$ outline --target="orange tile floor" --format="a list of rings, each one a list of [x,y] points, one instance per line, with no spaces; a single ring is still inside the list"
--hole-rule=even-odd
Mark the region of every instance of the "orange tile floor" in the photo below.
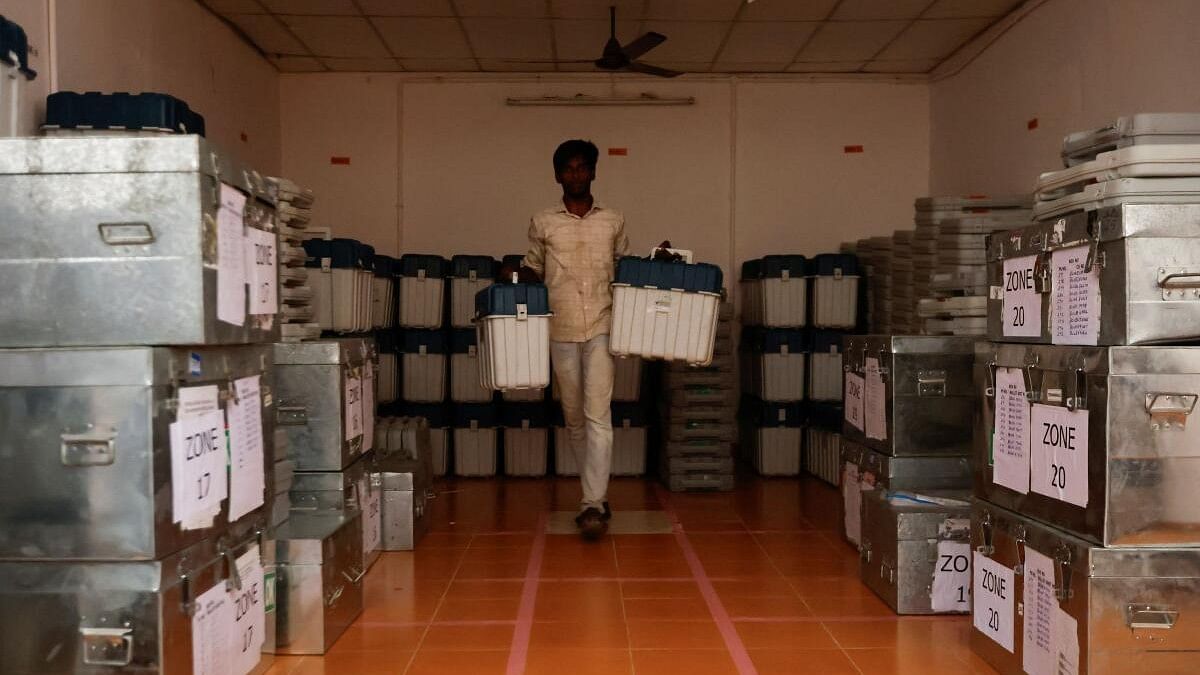
[[[614,510],[665,510],[680,523],[677,533],[610,536],[593,544],[572,536],[539,534],[550,511],[573,510],[580,494],[577,480],[460,480],[443,483],[433,507],[431,531],[413,553],[385,553],[364,579],[365,611],[324,657],[277,657],[269,675],[509,673],[590,675],[615,673],[704,675],[730,673],[927,675],[994,672],[967,649],[967,617],[897,617],[858,580],[858,555],[837,537],[837,490],[817,481],[743,478],[735,492],[724,494],[670,494],[650,480],[624,479],[613,481],[609,495]]]

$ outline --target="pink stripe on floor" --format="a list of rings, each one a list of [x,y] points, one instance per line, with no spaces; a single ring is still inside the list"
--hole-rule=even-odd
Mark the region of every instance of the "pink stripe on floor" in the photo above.
[[[529,645],[535,611],[539,580],[546,543],[546,528],[548,520],[548,513],[539,517],[536,534],[531,551],[526,573],[516,625],[514,632],[506,671],[507,675],[520,675],[524,673],[528,657]]]

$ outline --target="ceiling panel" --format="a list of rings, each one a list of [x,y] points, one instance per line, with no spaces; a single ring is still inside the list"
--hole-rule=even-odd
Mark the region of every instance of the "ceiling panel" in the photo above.
[[[649,19],[682,20],[708,20],[719,21],[732,20],[744,0],[646,0],[647,4],[644,18]]]
[[[719,61],[711,67],[713,72],[724,72],[728,73],[747,72],[780,72],[786,69],[787,64],[780,62],[727,62]]]
[[[366,19],[361,17],[299,16],[285,16],[281,18],[316,56],[323,56],[349,58],[386,58],[390,55]]]
[[[645,0],[551,0],[551,8],[552,16],[559,18],[609,18],[609,6],[616,6],[618,19],[637,20],[641,18]]]
[[[937,0],[933,6],[923,14],[921,18],[960,18],[999,17],[1004,16],[1021,4],[1024,0]]]
[[[477,62],[473,59],[444,59],[404,58],[399,60],[405,70],[424,72],[450,72],[473,71],[478,69]]]
[[[811,22],[753,22],[749,23],[735,23],[724,48],[718,56],[718,61],[742,63],[790,63],[794,57],[819,24]]]
[[[372,16],[434,16],[449,17],[454,15],[449,0],[356,0],[365,15]]]
[[[321,62],[332,71],[347,72],[384,72],[395,71],[397,67],[397,61],[391,58],[381,59],[341,59],[321,58]]]
[[[264,52],[270,54],[307,54],[307,50],[281,23],[275,16],[259,14],[234,14],[227,17],[242,31]]]
[[[945,59],[971,38],[990,24],[990,19],[975,19],[927,20],[917,21],[905,31],[886,49],[877,56],[880,60],[892,60]]]
[[[799,62],[792,64],[788,67],[788,71],[793,72],[818,73],[837,73],[854,72],[859,70],[863,66],[865,62],[861,61],[838,61],[836,62]]]
[[[878,20],[915,19],[921,15],[922,11],[932,4],[933,0],[842,0],[831,18],[835,20],[861,21],[866,20]]]
[[[465,18],[463,22],[467,32],[468,39],[477,57],[491,59],[551,59],[551,26],[548,20],[527,19]]]
[[[722,41],[732,26],[732,22],[686,21],[647,21],[642,25],[646,31],[655,31],[667,36],[667,40],[649,52],[645,58],[656,63],[660,61],[711,63],[715,58]]]
[[[485,72],[547,72],[548,67],[552,72],[553,64],[526,63],[517,61],[508,61],[500,59],[480,59],[481,69]]]
[[[556,20],[552,22],[555,39],[555,51],[558,59],[594,59],[600,57],[610,34],[610,25],[608,21],[591,19],[592,20]],[[617,24],[617,38],[624,45],[639,35],[637,22],[632,21],[626,22],[622,21]]]
[[[284,56],[286,57],[268,57],[268,60],[281,72],[323,72],[327,69],[316,59],[311,57]]]
[[[871,22],[830,22],[822,25],[799,55],[797,61],[813,62],[826,61],[863,61],[873,57],[908,26],[908,21],[873,21]]]
[[[267,13],[262,5],[255,0],[204,0],[204,4],[214,11],[222,14],[243,13],[258,14]]]
[[[377,28],[393,54],[398,57],[423,58],[468,58],[472,56],[468,44],[457,19],[449,18],[415,17],[374,17],[370,20]]]
[[[863,71],[868,72],[891,73],[927,73],[940,63],[941,59],[917,59],[919,60],[873,61],[864,66]]]
[[[738,18],[739,20],[754,21],[780,20],[789,21],[817,21],[826,19],[837,4],[837,0],[759,0],[746,4]]]
[[[547,0],[455,0],[454,4],[460,16],[467,17],[536,18],[547,18]]]
[[[711,61],[697,62],[699,61],[660,61],[656,59],[651,62],[657,66],[686,73],[702,73],[709,72],[711,68]]]
[[[351,16],[358,15],[359,11],[352,0],[260,0],[271,12],[279,14],[308,15],[334,15]]]

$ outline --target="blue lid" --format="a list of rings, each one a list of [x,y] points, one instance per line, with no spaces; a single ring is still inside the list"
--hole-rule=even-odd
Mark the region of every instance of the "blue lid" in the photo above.
[[[402,402],[399,407],[399,415],[404,416],[425,418],[431,428],[447,428],[452,426],[452,412],[449,405],[441,403],[422,403]]]
[[[762,260],[762,278],[781,278],[785,269],[790,277],[797,277],[806,276],[809,268],[807,259],[801,255],[767,255]]]
[[[375,254],[372,259],[371,269],[373,270],[376,276],[383,277],[387,277],[396,276],[399,264],[398,260],[390,256]]]
[[[818,402],[813,401],[806,404],[806,414],[810,424],[833,431],[841,431],[843,427],[844,415],[844,409],[840,403]]]
[[[801,403],[797,402],[784,403],[763,401],[751,396],[743,396],[740,411],[743,420],[756,427],[798,427],[802,425],[806,417]]]
[[[394,329],[375,330],[375,337],[378,353],[396,354],[397,350],[397,335]]]
[[[850,254],[820,254],[813,259],[814,274],[824,276],[833,276],[840,270],[841,275],[856,276],[860,274],[857,256]]]
[[[521,428],[523,422],[527,420],[529,427],[542,428],[549,426],[550,418],[550,412],[545,404],[536,402],[512,402],[501,405],[501,412],[502,426],[510,428]]]
[[[518,304],[525,304],[529,316],[543,316],[550,314],[548,292],[544,284],[494,284],[478,292],[475,301],[477,316],[516,316]]]
[[[761,278],[762,270],[762,259],[751,259],[743,262],[741,269],[741,280],[748,280]]]
[[[495,258],[489,256],[471,255],[456,255],[451,258],[449,277],[468,278],[473,271],[478,279],[494,279],[498,271],[499,266]]]
[[[442,278],[446,276],[447,261],[444,257],[428,254],[403,254],[400,259],[400,276],[415,277],[423,270],[426,277],[437,278]]]
[[[502,266],[511,266],[515,268],[519,268],[524,260],[524,254],[511,254],[503,256],[501,263]]]
[[[26,33],[20,25],[8,20],[0,14],[0,60],[10,66],[17,66],[19,70],[29,81],[36,77],[36,72],[29,68],[28,55],[28,43]],[[10,54],[16,54],[16,61],[10,60]]]
[[[762,331],[760,340],[755,348],[763,353],[781,354],[785,345],[789,353],[793,353],[809,351],[808,346],[808,337],[803,329],[795,329],[770,328]]]
[[[63,91],[48,95],[46,101],[46,125],[51,127],[107,129],[118,128],[133,130],[163,130],[178,134],[192,134],[205,135],[204,117],[190,109],[186,102],[166,94],[156,93],[145,93],[133,94],[122,92],[109,93],[89,92],[82,93]]]
[[[649,419],[650,415],[646,405],[640,402],[614,402],[611,404],[612,416],[612,424],[617,427],[624,426],[627,420],[630,427],[645,427],[649,425]]]
[[[722,289],[722,272],[718,266],[705,263],[692,264],[651,260],[627,256],[620,259],[616,266],[615,282],[638,287],[648,287],[698,292],[720,293]]]
[[[477,346],[477,336],[475,328],[460,328],[451,330],[451,353],[470,353],[470,347]]]
[[[472,420],[480,427],[494,427],[499,426],[499,417],[496,404],[488,403],[463,403],[453,405],[454,428],[470,428]]]
[[[814,330],[811,336],[813,353],[826,353],[835,352],[840,353],[842,350],[843,333],[834,331],[820,330]]]
[[[302,242],[306,255],[306,267],[318,268],[322,266],[321,259],[329,259],[331,268],[348,268],[363,267],[364,246],[355,240],[343,238],[328,239],[307,239]]]
[[[441,354],[447,353],[448,341],[446,332],[438,329],[416,329],[406,328],[399,330],[397,338],[397,351],[401,353],[419,353],[424,346],[426,353]]]

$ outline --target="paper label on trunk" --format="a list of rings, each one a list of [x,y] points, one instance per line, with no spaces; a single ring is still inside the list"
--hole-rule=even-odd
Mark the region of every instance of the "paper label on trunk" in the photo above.
[[[227,448],[224,413],[217,410],[199,415],[180,418],[169,426],[171,450],[174,522],[182,523],[183,529],[198,529],[211,525],[211,519],[220,512],[220,502],[227,497]]]
[[[842,480],[842,491],[844,511],[844,526],[847,539],[857,546],[861,540],[861,518],[860,514],[861,496],[859,484],[859,471],[857,465],[847,461],[844,465]]]
[[[344,380],[345,412],[345,440],[349,441],[363,434],[362,387],[362,381],[359,377],[346,373]]]
[[[973,609],[973,625],[977,630],[1003,647],[1010,653],[1014,653],[1015,589],[1013,570],[976,551],[974,554],[972,595]]]
[[[971,551],[969,542],[947,541],[938,541],[937,546],[937,561],[935,566],[931,592],[932,608],[934,612],[969,612],[971,607]]]
[[[177,418],[192,417],[219,410],[219,390],[217,385],[196,386],[179,388],[177,402]]]
[[[230,628],[234,621],[234,600],[227,590],[225,581],[218,581],[214,586],[199,596],[195,601],[195,612],[192,618],[192,675],[229,675],[233,665],[233,652],[230,648]]]
[[[1053,559],[1025,545],[1025,556],[1023,582],[1023,619],[1024,625],[1023,666],[1027,675],[1056,675],[1052,630],[1058,604],[1054,590],[1055,577]]]
[[[370,485],[370,474],[358,481],[358,487],[361,504],[363,528],[363,550],[364,554],[368,553],[379,548],[381,537],[381,506],[382,486],[372,489]]]
[[[1051,254],[1052,289],[1051,330],[1053,344],[1084,345],[1096,345],[1098,341],[1101,308],[1100,303],[1099,272],[1097,268],[1085,269],[1090,246],[1085,245],[1056,251]]]
[[[230,459],[230,489],[229,518],[231,522],[263,505],[265,492],[264,445],[262,422],[262,404],[260,376],[256,375],[236,380],[234,386],[238,396],[236,401],[229,401],[228,408]]]
[[[1031,414],[1031,488],[1033,492],[1047,496],[1085,508],[1088,502],[1088,410],[1072,411],[1062,407],[1034,403]]]
[[[879,362],[877,358],[866,357],[865,365],[865,433],[868,438],[883,440],[887,438],[886,388],[881,375]]]
[[[277,240],[275,234],[254,228],[246,228],[244,241],[246,265],[246,282],[248,287],[250,315],[272,315],[278,313],[278,297],[277,280],[278,276],[277,255]]]
[[[233,653],[231,673],[235,675],[245,675],[255,668],[261,660],[266,628],[265,612],[266,598],[264,569],[262,565],[259,548],[256,543],[236,561],[241,581],[241,589],[231,589],[229,595],[234,607],[233,620],[229,628],[231,633],[228,645]]]
[[[853,373],[846,373],[845,380],[844,405],[844,419],[860,431],[864,431],[864,406],[865,384],[863,377]]]
[[[245,195],[235,188],[226,184],[220,184],[220,205],[217,216],[217,318],[221,321],[239,326],[244,325],[246,312],[246,278],[244,244],[244,221]]]
[[[362,452],[373,449],[375,418],[375,387],[374,364],[367,360],[363,369],[362,396],[362,409],[364,442]]]
[[[1024,377],[1022,369],[998,367],[995,371],[995,406],[993,440],[993,482],[1022,494],[1029,493],[1030,475],[1030,404],[1027,398]]]
[[[1080,652],[1077,620],[1060,607],[1056,607],[1054,612],[1053,633],[1054,652],[1057,670],[1053,672],[1057,675],[1079,675]]]
[[[1003,285],[1002,289],[1003,307],[1002,323],[1004,336],[1021,337],[1040,337],[1042,328],[1042,296],[1035,290],[1034,271],[1037,256],[1025,256],[1006,260],[1003,264]]]

